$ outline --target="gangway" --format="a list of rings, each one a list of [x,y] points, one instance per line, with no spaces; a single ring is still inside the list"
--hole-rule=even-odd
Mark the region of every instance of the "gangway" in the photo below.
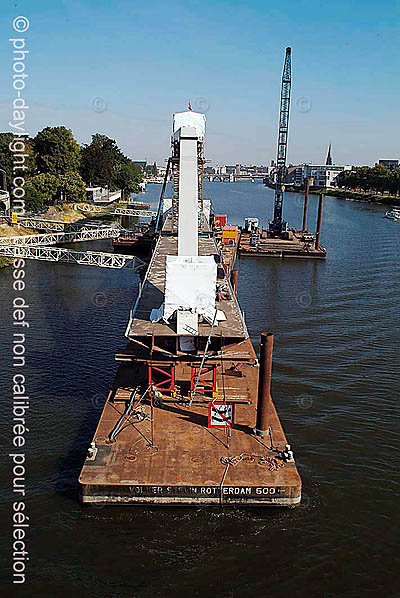
[[[72,232],[50,233],[31,235],[25,235],[0,238],[0,246],[14,246],[18,245],[23,246],[38,246],[53,245],[61,243],[67,243],[89,241],[103,239],[115,238],[119,236],[121,230],[108,227],[106,228],[99,228],[84,230],[79,230]]]
[[[79,221],[71,223],[60,220],[55,220],[40,218],[33,216],[22,216],[18,215],[18,219],[17,224],[25,228],[48,231],[72,232],[85,229],[99,229],[99,223],[92,224]],[[13,224],[12,221],[12,216],[2,216],[1,219],[7,223]],[[121,225],[114,223],[113,226],[118,227]]]
[[[108,210],[101,206],[97,206],[86,204],[81,205],[77,204],[74,204],[74,210],[78,211],[94,213],[100,213],[106,215],[133,216],[144,218],[152,218],[157,216],[157,213],[153,211],[115,207],[110,210]]]
[[[18,258],[57,262],[73,263],[83,265],[103,267],[107,268],[120,269],[125,267],[133,269],[136,273],[148,265],[135,256],[113,253],[90,251],[77,251],[64,248],[33,246],[21,245],[0,245],[0,256],[11,258]]]

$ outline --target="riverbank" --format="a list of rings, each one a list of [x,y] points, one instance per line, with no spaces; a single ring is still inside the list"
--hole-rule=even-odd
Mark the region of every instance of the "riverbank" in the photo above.
[[[86,220],[89,218],[96,218],[100,220],[104,220],[104,215],[99,215],[98,213],[86,212],[84,213],[74,209],[74,204],[63,204],[55,206],[50,206],[46,212],[39,217],[44,219],[55,220],[64,220],[67,218],[72,223]],[[39,233],[44,231],[38,231],[18,225],[18,223],[12,226],[10,224],[0,223],[0,238],[39,234]],[[0,256],[0,270],[12,265],[14,259]]]
[[[11,226],[7,224],[0,224],[0,238],[16,236],[29,235],[36,233],[32,229],[21,228],[17,226]],[[14,259],[0,256],[0,270],[12,264],[13,260]]]
[[[400,197],[391,196],[378,194],[372,194],[364,192],[349,190],[338,189],[325,189],[320,191],[326,195],[332,196],[343,199],[352,199],[358,201],[365,201],[376,204],[391,205],[396,206],[400,205]]]
[[[395,206],[400,206],[400,197],[378,194],[377,193],[373,194],[366,192],[352,190],[333,188],[322,188],[320,189],[310,189],[310,194],[318,194],[322,193],[328,196],[333,196],[342,199],[351,199],[357,201],[365,201],[376,204]],[[285,184],[285,191],[287,192],[298,193],[304,196],[305,189],[298,186]],[[270,184],[266,184],[267,187],[274,189],[274,185]]]

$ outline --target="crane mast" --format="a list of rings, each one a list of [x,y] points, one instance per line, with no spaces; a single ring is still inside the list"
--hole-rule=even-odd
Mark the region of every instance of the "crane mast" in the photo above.
[[[282,218],[283,192],[284,194],[283,184],[286,167],[287,145],[288,135],[289,115],[291,88],[291,49],[289,46],[286,50],[282,79],[280,105],[279,128],[277,154],[277,164],[274,205],[274,215],[273,220],[269,222],[269,232],[270,236],[280,236],[287,231],[287,224]]]

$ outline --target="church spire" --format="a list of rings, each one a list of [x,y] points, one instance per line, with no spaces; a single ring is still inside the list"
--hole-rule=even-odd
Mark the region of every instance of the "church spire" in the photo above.
[[[331,147],[331,143],[330,143],[328,148],[328,152],[326,160],[326,165],[332,165]]]

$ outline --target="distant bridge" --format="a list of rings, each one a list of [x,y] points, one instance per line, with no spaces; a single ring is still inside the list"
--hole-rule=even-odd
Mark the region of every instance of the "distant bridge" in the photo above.
[[[227,174],[229,173],[221,174],[208,174],[204,173],[204,180],[208,180],[211,182],[219,181],[220,182],[231,182],[248,181],[255,182],[255,180],[263,180],[265,177],[265,175],[248,175],[242,174],[238,175],[233,173]]]

